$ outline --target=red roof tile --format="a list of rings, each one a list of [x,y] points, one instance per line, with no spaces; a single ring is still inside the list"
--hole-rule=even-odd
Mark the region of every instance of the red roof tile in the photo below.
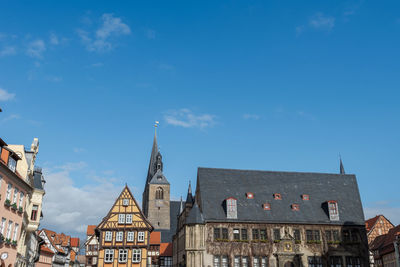
[[[45,252],[50,254],[54,254],[54,252],[44,245],[41,245],[40,250],[41,252]]]
[[[95,234],[95,231],[96,225],[88,225],[87,230],[87,235],[90,236]]]
[[[70,239],[71,247],[79,247],[80,243],[80,242],[79,238],[72,238]]]
[[[160,244],[161,242],[161,232],[151,232],[150,235],[150,244]]]
[[[173,248],[172,243],[161,243],[160,246],[160,256],[171,256],[173,255],[172,250]]]
[[[366,220],[365,224],[367,232],[369,232],[375,224],[381,215],[378,215],[374,217],[367,220]]]

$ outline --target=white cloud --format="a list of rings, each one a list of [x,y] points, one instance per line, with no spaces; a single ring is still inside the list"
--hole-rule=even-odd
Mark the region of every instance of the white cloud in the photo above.
[[[0,57],[14,55],[16,54],[16,48],[12,46],[8,46],[4,47],[1,51],[0,49]]]
[[[1,88],[0,89],[0,101],[8,101],[14,99],[15,95],[14,93],[10,93],[5,90]]]
[[[201,129],[213,126],[216,122],[215,121],[216,116],[215,115],[207,114],[203,114],[195,115],[191,110],[187,109],[179,109],[181,110],[176,110],[167,112],[164,116],[165,121],[169,124],[171,125],[178,126],[186,128],[201,128]]]
[[[26,52],[28,56],[36,58],[42,58],[42,54],[45,50],[46,52],[46,46],[44,41],[40,39],[37,39],[37,40],[30,42],[28,45]]]
[[[79,233],[83,235],[86,230],[86,226],[90,224],[98,224],[108,212],[115,200],[119,195],[124,186],[117,186],[108,179],[99,180],[96,184],[81,186],[76,185],[71,177],[71,171],[82,168],[82,162],[77,163],[70,163],[51,170],[45,168],[44,173],[46,182],[45,187],[46,192],[43,205],[44,217],[42,224],[43,226],[58,232],[65,232],[69,234]],[[75,180],[77,175],[82,172],[74,173]]]
[[[1,122],[3,123],[13,120],[20,119],[20,115],[16,114],[12,114],[2,119]]]
[[[94,37],[88,32],[84,30],[80,29],[77,32],[81,39],[81,40],[85,45],[88,51],[104,52],[113,49],[114,45],[112,44],[110,39],[117,36],[124,35],[129,35],[131,32],[130,27],[126,24],[122,22],[121,18],[115,17],[111,14],[103,14],[101,18],[102,23],[98,29],[94,32]]]
[[[260,116],[256,114],[243,114],[242,117],[243,119],[248,120],[259,120],[260,118]]]
[[[335,25],[335,18],[331,16],[325,15],[323,13],[319,12],[314,15],[314,16],[310,18],[309,23],[310,27],[321,30],[331,30]]]
[[[56,34],[52,33],[50,35],[50,44],[54,45],[58,45],[60,42]]]

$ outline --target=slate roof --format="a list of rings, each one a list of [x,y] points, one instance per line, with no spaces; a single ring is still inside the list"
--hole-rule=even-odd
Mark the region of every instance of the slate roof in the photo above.
[[[173,236],[176,232],[180,207],[180,201],[170,201],[170,229],[168,230],[155,230],[161,232],[161,242],[163,243],[167,243],[172,242],[172,238]]]
[[[187,218],[186,219],[186,224],[204,224],[204,218],[197,203],[195,203],[191,210],[190,210]]]
[[[40,168],[35,168],[34,172],[34,176],[33,181],[34,188],[42,190],[44,190],[42,180],[43,182],[43,178],[42,171]]]
[[[365,221],[357,183],[355,175],[343,174],[284,172],[245,170],[198,168],[198,187],[196,191],[199,195],[201,209],[205,221],[243,221],[250,222],[320,224],[359,225],[364,225]],[[227,197],[233,197],[237,199],[237,219],[227,219],[223,203]],[[323,207],[327,200],[335,200],[338,204],[340,221],[330,221],[328,211]],[[263,203],[270,203],[272,210],[262,210]],[[276,200],[272,197],[274,193],[282,194],[282,200]],[[295,212],[291,208],[291,204],[299,204],[300,210]],[[246,199],[246,193],[251,191],[254,195],[254,199]],[[302,200],[301,194],[308,194],[311,200]]]
[[[163,173],[161,169],[158,169],[156,173],[155,173],[153,177],[150,181],[149,184],[169,184],[169,183]]]

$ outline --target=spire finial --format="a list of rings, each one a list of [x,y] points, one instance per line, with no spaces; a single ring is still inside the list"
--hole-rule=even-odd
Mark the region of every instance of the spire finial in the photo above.
[[[157,128],[159,124],[159,121],[155,121],[154,128],[155,126],[155,136],[157,132]]]
[[[340,174],[345,174],[345,170],[343,165],[341,156],[339,153],[340,163]]]
[[[179,213],[180,215],[183,211],[183,204],[182,195],[180,198],[180,209]]]
[[[188,195],[190,193],[191,194],[192,193],[191,186],[191,182],[189,179]]]

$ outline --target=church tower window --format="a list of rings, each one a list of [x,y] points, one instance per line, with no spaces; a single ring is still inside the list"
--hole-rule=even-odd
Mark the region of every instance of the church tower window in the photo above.
[[[163,192],[163,189],[160,187],[159,186],[156,190],[156,199],[162,199],[164,198],[163,194],[164,196]]]

